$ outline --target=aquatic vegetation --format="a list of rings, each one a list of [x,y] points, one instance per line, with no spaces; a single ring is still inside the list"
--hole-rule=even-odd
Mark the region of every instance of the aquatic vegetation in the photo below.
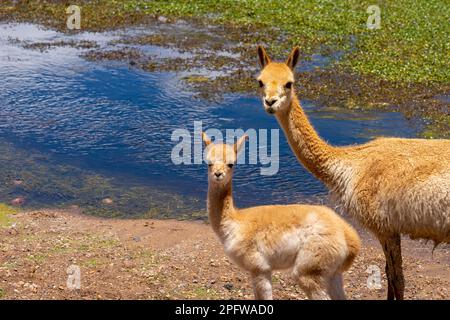
[[[94,61],[97,60],[134,60],[138,59],[142,57],[142,55],[138,50],[130,48],[121,48],[120,50],[100,51],[91,51],[83,55],[86,59]]]
[[[23,47],[29,49],[35,49],[39,50],[43,52],[55,47],[61,47],[68,46],[79,49],[90,49],[98,47],[98,46],[95,42],[91,41],[83,40],[79,41],[75,41],[71,40],[73,41],[67,41],[47,42],[27,43],[23,44]]]
[[[187,58],[174,57],[158,60],[146,57],[140,51],[123,48],[117,51],[103,52],[95,50],[86,54],[89,60],[127,60],[131,66],[148,71],[177,71],[194,70],[200,67],[209,70],[219,70],[223,74],[209,77],[209,81],[186,81],[201,98],[218,100],[217,92],[254,92],[254,43],[264,43],[278,57],[283,56],[295,44],[301,46],[302,60],[309,59],[314,52],[328,56],[340,51],[340,58],[326,66],[321,66],[312,72],[303,72],[299,78],[299,91],[304,99],[318,99],[329,105],[337,103],[344,108],[352,105],[344,102],[349,98],[354,99],[355,104],[365,109],[384,109],[387,104],[391,110],[402,111],[408,118],[429,119],[427,126],[434,134],[422,133],[424,137],[450,137],[450,125],[441,116],[449,113],[448,104],[434,97],[449,91],[449,43],[447,39],[448,24],[444,0],[421,1],[417,0],[385,1],[379,4],[381,11],[381,30],[369,30],[366,25],[370,1],[312,1],[302,0],[283,2],[259,0],[238,1],[230,0],[171,0],[167,1],[127,0],[121,1],[100,0],[96,1],[80,1],[83,20],[82,29],[98,31],[146,23],[161,26],[177,20],[189,20],[193,25],[185,25],[186,33],[164,31],[149,35],[132,37],[120,40],[120,44],[156,45],[194,52],[194,56]],[[65,32],[65,11],[66,1],[31,1],[16,3],[8,0],[0,8],[0,20],[28,21],[37,22]],[[238,54],[238,57],[216,56],[216,52],[225,49]],[[204,44],[213,51],[205,55]],[[42,43],[41,48],[45,49],[47,45]]]
[[[191,75],[183,78],[183,80],[189,83],[202,83],[207,82],[211,79],[205,76],[199,75]]]
[[[381,29],[372,31],[365,26],[368,16],[366,9],[373,2],[356,0],[344,1],[334,1],[322,0],[312,1],[302,0],[281,2],[260,0],[237,1],[231,0],[199,0],[195,1],[185,0],[154,1],[142,0],[128,0],[122,1],[101,0],[97,1],[81,1],[83,20],[83,29],[100,30],[138,23],[150,18],[164,15],[175,18],[184,17],[202,18],[214,23],[258,27],[267,29],[266,43],[272,51],[280,53],[294,44],[299,44],[304,52],[312,52],[324,44],[339,49],[347,49],[354,47],[342,60],[342,64],[361,74],[372,74],[387,80],[402,82],[433,82],[444,83],[448,81],[449,59],[449,43],[447,39],[448,24],[445,0],[413,0],[385,1],[379,4],[381,11]],[[42,1],[33,0],[14,5],[11,1],[0,8],[0,16],[11,15],[16,18],[32,19],[63,29],[65,25],[65,12],[61,9],[66,5],[66,1]],[[284,38],[284,46],[271,40],[281,36]]]

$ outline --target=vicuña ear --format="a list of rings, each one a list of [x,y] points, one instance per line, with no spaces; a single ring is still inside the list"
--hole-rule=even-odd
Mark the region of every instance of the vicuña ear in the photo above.
[[[234,150],[237,155],[238,153],[244,144],[246,139],[248,138],[248,136],[244,134],[241,138],[239,138],[237,142],[234,145]]]
[[[206,146],[210,145],[212,142],[210,138],[209,138],[205,132],[202,132],[202,139]]]
[[[263,68],[268,64],[272,61],[271,60],[267,54],[265,49],[260,45],[257,48],[258,53],[259,61],[261,68]]]
[[[295,67],[298,62],[300,53],[299,47],[297,46],[295,47],[294,47],[291,53],[286,61],[286,63],[292,71]]]

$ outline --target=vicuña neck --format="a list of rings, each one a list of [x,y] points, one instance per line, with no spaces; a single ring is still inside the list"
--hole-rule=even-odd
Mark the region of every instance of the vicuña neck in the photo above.
[[[231,180],[228,185],[222,188],[212,187],[214,186],[209,185],[208,192],[208,209],[209,219],[212,227],[215,232],[222,238],[224,234],[222,229],[222,225],[223,221],[230,217],[235,210],[233,202]]]
[[[333,177],[329,167],[330,161],[334,159],[335,148],[329,145],[321,139],[309,121],[294,93],[290,107],[285,113],[277,114],[276,117],[280,125],[284,131],[290,146],[301,163],[320,180],[329,186],[333,181]]]

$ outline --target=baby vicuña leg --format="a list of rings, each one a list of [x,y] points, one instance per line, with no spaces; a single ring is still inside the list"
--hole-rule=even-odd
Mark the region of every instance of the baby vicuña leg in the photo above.
[[[265,272],[256,272],[251,274],[254,296],[256,300],[272,300],[272,289],[271,274],[270,270]]]
[[[327,288],[328,294],[332,300],[346,300],[346,296],[343,287],[342,273],[338,272],[337,273],[332,276],[332,277],[328,279]]]

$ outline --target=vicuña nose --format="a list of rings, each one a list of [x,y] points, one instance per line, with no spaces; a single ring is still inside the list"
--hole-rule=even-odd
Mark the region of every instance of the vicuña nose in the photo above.
[[[216,172],[214,173],[216,177],[220,177],[222,174],[222,172]]]
[[[277,99],[276,98],[272,98],[270,99],[265,99],[265,103],[269,106],[272,106],[276,101],[277,103]]]

